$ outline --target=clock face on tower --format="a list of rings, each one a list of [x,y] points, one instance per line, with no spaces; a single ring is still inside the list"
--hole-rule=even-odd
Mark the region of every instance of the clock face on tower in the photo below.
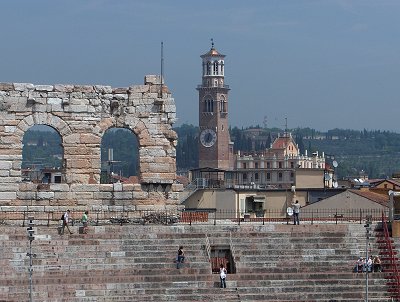
[[[217,135],[215,131],[211,129],[204,129],[200,134],[200,140],[201,144],[205,147],[210,147],[214,145],[217,139]]]

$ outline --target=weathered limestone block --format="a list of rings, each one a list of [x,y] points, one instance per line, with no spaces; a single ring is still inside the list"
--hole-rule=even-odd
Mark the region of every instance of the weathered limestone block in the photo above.
[[[111,94],[112,92],[112,87],[110,86],[95,85],[94,87],[95,91],[101,94]]]
[[[96,199],[102,199],[111,200],[112,196],[113,196],[112,192],[94,192],[93,194],[93,198]]]
[[[7,170],[11,169],[12,165],[13,162],[11,161],[0,161],[0,170],[4,169]]]
[[[14,90],[14,85],[11,83],[0,83],[0,90],[5,91],[10,91]]]
[[[54,87],[55,86],[49,85],[36,85],[34,89],[37,91],[47,91],[45,92],[53,91]]]
[[[54,91],[61,92],[67,92],[69,93],[73,91],[74,87],[73,85],[57,84],[55,85],[54,86]]]
[[[71,187],[71,191],[78,192],[99,192],[99,186],[94,184],[72,184]]]
[[[64,137],[65,148],[66,147],[67,149],[68,144],[75,145],[75,146],[79,144],[80,142],[80,134],[76,133],[75,133],[68,135]]]
[[[53,199],[54,197],[54,192],[36,192],[37,196],[36,194],[36,199],[40,200],[45,199]]]
[[[126,191],[122,192],[121,191],[117,192],[117,191],[113,193],[113,198],[118,199],[125,199],[132,200],[133,196],[133,192]]]
[[[70,105],[65,108],[65,109],[67,112],[76,113],[82,113],[87,112],[88,106],[86,105],[71,105],[70,103]]]
[[[5,200],[16,199],[17,197],[17,193],[15,192],[8,192],[0,191],[0,202],[1,200]]]
[[[98,136],[93,134],[81,134],[80,139],[80,143],[83,144],[100,144],[101,142],[101,137]]]
[[[133,193],[132,191],[132,196],[133,200],[140,200],[147,199],[149,195],[149,193],[148,192],[140,191],[134,191]]]
[[[24,92],[22,91],[32,90],[34,89],[34,85],[30,83],[14,83],[13,86],[14,84],[14,89],[17,91]]]
[[[71,189],[70,188],[68,184],[61,183],[55,184],[51,183],[50,186],[50,190],[54,192],[67,192]]]
[[[47,104],[54,105],[60,105],[61,107],[62,102],[62,98],[52,97],[54,98],[48,98],[47,100]]]
[[[136,85],[134,86],[130,86],[129,88],[129,92],[132,93],[145,93],[149,91],[149,86],[147,85]],[[1,90],[3,90],[2,88]]]
[[[75,85],[74,88],[73,92],[78,92],[89,93],[94,91],[94,90],[93,86],[85,85]]]
[[[10,171],[8,170],[0,170],[0,177],[9,177],[10,175]]]

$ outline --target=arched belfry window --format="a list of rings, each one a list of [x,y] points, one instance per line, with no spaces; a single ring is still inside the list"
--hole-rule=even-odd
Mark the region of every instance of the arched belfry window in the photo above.
[[[139,147],[137,136],[131,130],[124,128],[110,128],[103,135],[101,143],[101,172],[100,183],[113,183],[117,182],[132,183],[139,183],[139,154],[138,145]]]
[[[221,61],[220,65],[221,69],[221,75],[224,75],[224,61]]]
[[[218,75],[218,65],[219,67],[218,61],[214,61],[213,66],[213,73],[214,75]]]
[[[211,75],[211,62],[208,61],[207,64],[207,70],[206,75]]]

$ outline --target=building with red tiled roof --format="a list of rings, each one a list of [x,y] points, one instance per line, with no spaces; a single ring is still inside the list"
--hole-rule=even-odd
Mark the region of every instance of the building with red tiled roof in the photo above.
[[[235,157],[234,171],[232,171],[233,176],[228,178],[228,186],[230,185],[229,180],[235,185],[246,185],[263,188],[286,188],[290,189],[294,186],[301,188],[316,188],[333,187],[333,170],[325,167],[325,157],[323,153],[320,157],[317,152],[308,157],[307,153],[301,156],[298,146],[290,133],[286,132],[282,135],[277,137],[271,145],[271,148],[249,154],[238,152]]]

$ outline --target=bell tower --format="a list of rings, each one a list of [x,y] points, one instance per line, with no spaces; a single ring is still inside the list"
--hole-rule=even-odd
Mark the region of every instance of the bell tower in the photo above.
[[[228,170],[233,168],[231,164],[233,156],[233,146],[230,142],[228,119],[228,97],[229,87],[225,85],[224,78],[225,63],[224,62],[225,55],[221,54],[215,49],[213,40],[211,38],[211,49],[206,53],[201,55],[202,61],[202,84],[197,87],[199,94],[199,127],[200,131],[199,140],[199,167],[203,168],[207,167]]]

